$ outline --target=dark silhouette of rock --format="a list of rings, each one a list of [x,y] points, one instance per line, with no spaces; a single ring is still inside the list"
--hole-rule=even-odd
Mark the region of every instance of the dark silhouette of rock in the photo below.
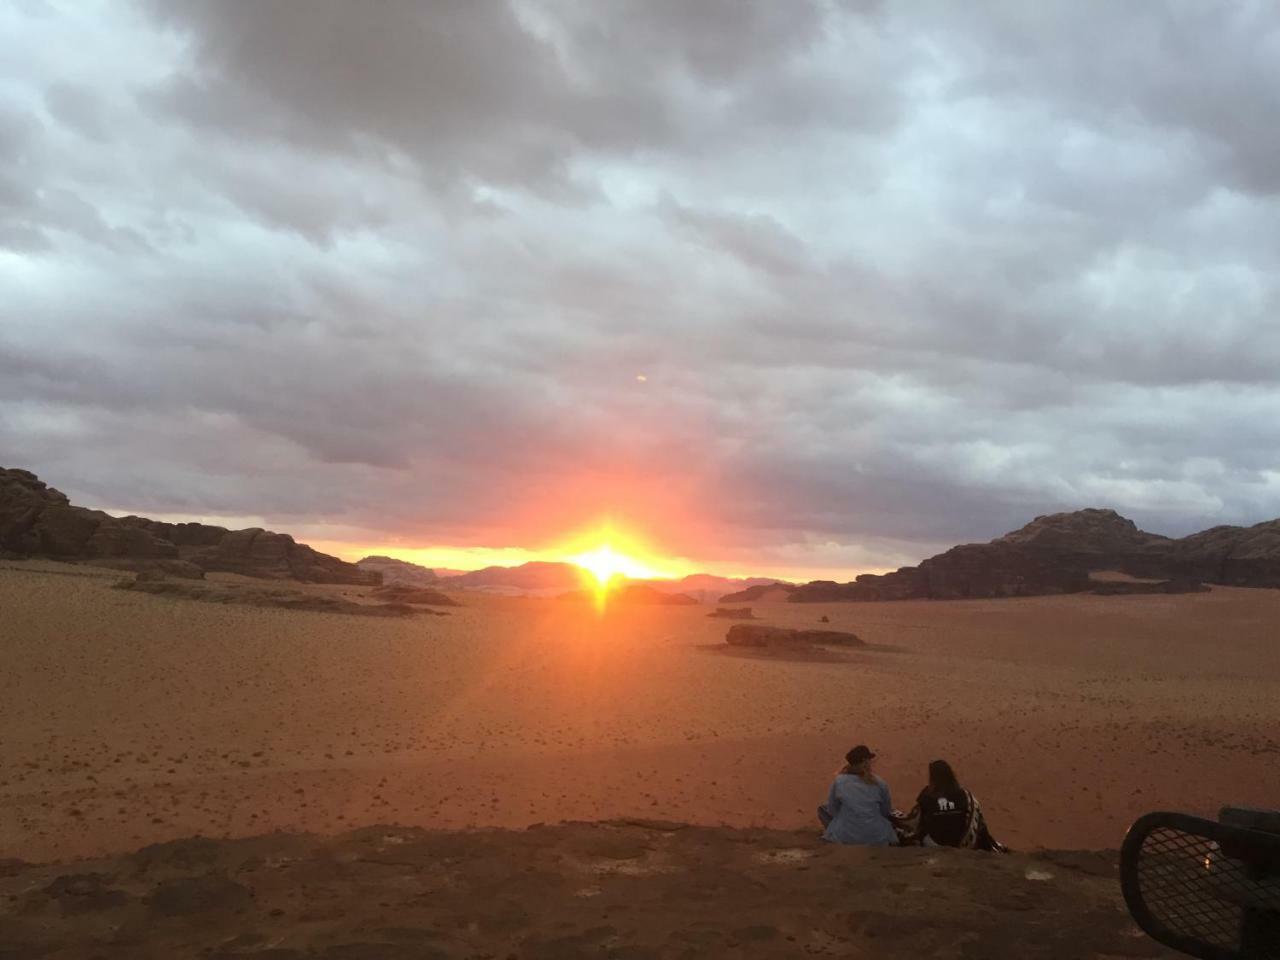
[[[797,588],[789,598],[796,602],[1015,597],[1087,591],[1098,586],[1089,577],[1090,571],[1115,570],[1146,578],[1172,581],[1159,591],[1106,587],[1109,592],[1194,592],[1187,584],[1191,581],[1239,586],[1280,587],[1280,519],[1248,527],[1217,527],[1178,540],[1144,532],[1111,509],[1087,509],[1038,517],[1026,526],[988,543],[961,545],[922,562],[884,575],[862,575],[850,583],[816,581]]]
[[[746,620],[757,619],[753,613],[752,608],[748,607],[742,608],[733,608],[719,607],[714,611],[706,615],[712,618]]]
[[[382,575],[382,582],[387,585],[428,586],[433,585],[440,579],[434,571],[426,567],[406,561],[379,555],[372,555],[357,561],[356,566],[368,572],[375,572]]]
[[[260,578],[293,579],[306,582],[325,583],[376,584],[381,582],[380,574],[360,569],[355,565],[316,551],[307,545],[297,543],[291,536],[255,528],[227,532],[216,546],[193,552],[189,558],[207,570],[237,573]]]
[[[784,647],[789,648],[819,646],[863,646],[863,642],[857,635],[849,632],[826,630],[799,630],[772,626],[748,624],[734,624],[726,635],[726,642],[734,646],[757,647]]]
[[[135,516],[113,517],[104,512],[71,505],[64,494],[48,486],[27,470],[0,468],[0,549],[9,555],[84,561],[120,569],[156,572],[196,580],[212,569],[263,578],[287,578],[313,582],[376,585],[382,581],[379,574],[316,551],[287,535],[258,529],[231,531],[221,527],[196,523],[173,524]]]
[[[371,591],[371,595],[388,602],[422,605],[439,606],[459,606],[458,602],[439,590],[395,584],[379,587]]]

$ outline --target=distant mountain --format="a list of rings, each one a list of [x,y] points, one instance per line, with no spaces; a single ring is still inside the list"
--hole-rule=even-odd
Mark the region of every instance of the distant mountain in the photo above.
[[[923,599],[985,598],[1079,592],[1093,588],[1090,571],[1116,570],[1140,577],[1255,587],[1280,587],[1280,519],[1246,527],[1220,526],[1178,540],[1145,532],[1113,510],[1091,508],[1038,517],[1024,527],[984,544],[963,544],[912,566],[882,575],[861,575],[852,582],[815,581],[798,587],[790,596],[792,602]]]
[[[356,566],[363,570],[381,574],[383,584],[390,585],[421,586],[434,585],[439,578],[436,572],[424,566],[386,556],[370,555],[356,562]]]
[[[619,603],[629,605],[697,605],[700,601],[683,593],[660,590],[646,582],[627,582],[621,585],[611,588],[608,596],[609,604]],[[576,590],[561,595],[556,599],[570,601],[587,601],[595,599],[595,592],[591,590]]]
[[[236,530],[200,523],[169,523],[136,516],[112,517],[105,512],[72,505],[63,493],[46,485],[28,470],[0,468],[0,553],[65,560],[82,560],[123,569],[160,571],[170,575],[198,579],[208,571],[222,571],[269,579],[292,579],[317,583],[380,584],[381,576],[315,550],[285,534],[254,528]]]
[[[436,583],[441,589],[468,590],[502,593],[535,593],[580,588],[583,583],[584,572],[574,564],[559,562],[533,561],[512,567],[493,566],[441,579]]]

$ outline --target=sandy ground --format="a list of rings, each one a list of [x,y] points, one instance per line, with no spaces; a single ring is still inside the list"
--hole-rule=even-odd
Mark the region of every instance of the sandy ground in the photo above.
[[[852,629],[874,645],[842,662],[766,661],[716,651],[728,624],[705,617],[706,607],[631,608],[605,612],[553,601],[467,596],[451,616],[393,620],[206,604],[111,590],[121,574],[65,565],[3,563],[0,574],[0,856],[39,860],[107,854],[188,835],[247,836],[280,829],[330,833],[374,822],[450,828],[643,816],[711,825],[806,828],[844,751],[856,741],[872,744],[899,807],[909,806],[930,759],[946,757],[981,799],[996,835],[1017,848],[1116,848],[1128,823],[1142,811],[1170,808],[1212,814],[1222,802],[1280,806],[1280,591],[1226,589],[1191,595],[829,605],[755,604],[763,623],[811,627],[825,613],[833,629]],[[314,588],[356,595],[357,588]]]
[[[1140,934],[1120,905],[1114,854],[1082,852],[1000,856],[967,851],[855,848],[818,843],[810,833],[626,824],[575,824],[514,832],[480,831],[449,832],[375,826],[339,836],[273,835],[238,841],[187,840],[146,848],[128,856],[76,863],[73,872],[53,865],[0,870],[0,956],[30,960],[171,960],[177,958],[288,960],[677,960],[814,957],[1075,960],[1174,956]]]

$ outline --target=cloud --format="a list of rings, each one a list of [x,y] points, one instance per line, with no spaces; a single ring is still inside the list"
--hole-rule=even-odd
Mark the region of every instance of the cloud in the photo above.
[[[1160,10],[1099,4],[884,5],[872,3],[476,2],[429,10],[418,3],[266,2],[243,6],[184,0],[134,6],[55,4],[0,10],[0,34],[15,40],[0,80],[0,462],[31,466],[81,500],[135,511],[262,516],[273,525],[372,541],[537,547],[608,514],[673,552],[739,569],[888,566],[959,540],[986,539],[1047,510],[1110,504],[1162,533],[1280,516],[1280,484],[1268,452],[1280,444],[1280,203],[1275,176],[1280,15],[1261,2],[1220,11],[1187,1]]]

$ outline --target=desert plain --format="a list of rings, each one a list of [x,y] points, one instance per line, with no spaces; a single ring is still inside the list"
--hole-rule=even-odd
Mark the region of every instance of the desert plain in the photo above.
[[[31,560],[2,564],[0,577],[0,856],[34,861],[108,855],[175,838],[253,836],[280,830],[333,834],[372,823],[434,828],[525,827],[537,823],[635,818],[737,827],[807,830],[845,749],[860,741],[872,745],[897,807],[909,808],[932,758],[947,758],[982,802],[995,835],[1016,849],[1115,849],[1132,819],[1146,811],[1166,808],[1211,815],[1224,803],[1275,806],[1280,796],[1280,591],[1220,587],[1198,594],[828,604],[756,603],[762,623],[854,630],[868,646],[817,658],[755,657],[724,648],[725,625],[701,606],[616,607],[599,613],[589,604],[462,594],[448,615],[381,618],[221,605],[115,590],[121,572]],[[312,586],[301,589],[362,599],[358,586]]]

